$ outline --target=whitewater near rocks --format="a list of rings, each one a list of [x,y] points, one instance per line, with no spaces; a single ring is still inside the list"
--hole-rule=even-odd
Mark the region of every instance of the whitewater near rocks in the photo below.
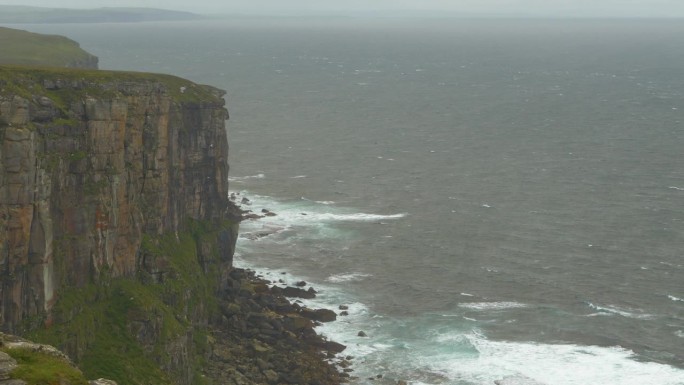
[[[315,301],[334,310],[348,304],[348,314],[320,329],[352,350],[359,383],[372,383],[366,378],[384,373],[383,381],[404,380],[417,384],[491,385],[495,381],[526,379],[547,385],[624,384],[681,385],[684,381],[684,320],[682,246],[684,242],[682,113],[684,53],[679,49],[684,31],[675,21],[621,20],[489,20],[235,20],[128,26],[60,26],[62,32],[99,56],[102,67],[166,71],[225,88],[231,111],[231,191],[246,196],[255,215],[266,209],[277,215],[241,225],[237,262],[276,277],[285,270],[288,282],[305,280],[321,291]]]

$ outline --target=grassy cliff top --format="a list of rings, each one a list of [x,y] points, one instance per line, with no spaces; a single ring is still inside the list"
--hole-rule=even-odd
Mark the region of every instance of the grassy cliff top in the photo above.
[[[128,94],[158,92],[166,94],[180,102],[202,102],[223,104],[223,91],[209,86],[199,85],[188,80],[171,75],[137,72],[72,69],[68,68],[34,67],[10,65],[12,66],[0,66],[0,96],[16,95],[29,99],[37,95],[45,95],[58,102],[63,102],[66,106],[72,98],[80,98],[86,94],[96,97],[104,97]]]
[[[0,64],[37,65],[63,67],[71,67],[78,66],[78,63],[85,63],[96,62],[96,58],[84,50],[80,48],[79,44],[72,40],[62,36],[37,34],[26,31],[0,27]]]

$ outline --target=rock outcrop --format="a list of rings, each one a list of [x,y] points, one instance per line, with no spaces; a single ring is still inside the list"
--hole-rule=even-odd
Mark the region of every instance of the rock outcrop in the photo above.
[[[193,383],[201,336],[217,311],[214,294],[222,290],[231,267],[240,213],[228,199],[226,113],[221,90],[165,75],[56,69],[0,68],[0,330],[13,333],[30,334],[63,349],[93,377],[107,371],[119,373],[118,380],[141,377],[128,383]]]
[[[62,385],[118,385],[113,381],[102,378],[88,382],[81,372],[64,353],[52,346],[33,342],[11,335],[0,333],[0,385],[25,385],[29,383],[58,383]]]
[[[157,235],[178,232],[188,219],[217,222],[230,217],[232,206],[227,199],[227,141],[224,122],[227,118],[221,91],[168,76],[95,72],[59,72],[44,70],[25,71],[0,68],[0,328],[15,332],[24,320],[37,317],[49,322],[51,309],[62,287],[78,287],[93,282],[135,274],[140,269],[154,270],[158,267],[141,257],[139,250],[145,234]],[[222,269],[229,269],[235,235],[224,231],[218,239],[225,251]]]

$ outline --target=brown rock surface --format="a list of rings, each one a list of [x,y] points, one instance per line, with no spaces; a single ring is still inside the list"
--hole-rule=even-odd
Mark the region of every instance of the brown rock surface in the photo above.
[[[134,275],[138,269],[163,270],[163,261],[142,261],[139,251],[143,235],[176,232],[189,219],[217,221],[232,215],[227,193],[228,150],[225,123],[227,116],[221,91],[169,76],[91,71],[20,70],[0,67],[0,311],[0,330],[14,331],[29,317],[49,320],[50,311],[62,287],[82,285],[100,280]],[[223,234],[218,245],[224,249],[225,266],[230,267],[235,234]]]

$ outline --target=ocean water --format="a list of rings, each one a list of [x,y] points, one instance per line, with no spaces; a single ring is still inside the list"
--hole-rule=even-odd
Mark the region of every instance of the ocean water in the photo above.
[[[196,22],[88,25],[20,26],[34,31],[66,34],[100,57],[101,68],[172,73],[228,90],[231,191],[250,200],[245,209],[274,211],[278,216],[242,223],[236,263],[290,284],[303,278],[321,292],[309,306],[349,306],[348,315],[320,328],[321,332],[348,346],[344,354],[354,356],[355,384],[388,383],[401,378],[413,384],[490,385],[505,378],[511,384],[582,385],[683,385],[684,381],[684,55],[684,24],[677,20],[498,20],[333,18],[321,19],[233,19]],[[381,373],[384,379],[367,380]]]

